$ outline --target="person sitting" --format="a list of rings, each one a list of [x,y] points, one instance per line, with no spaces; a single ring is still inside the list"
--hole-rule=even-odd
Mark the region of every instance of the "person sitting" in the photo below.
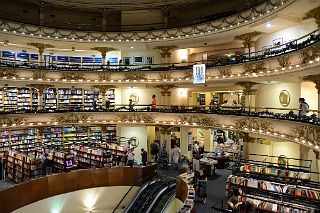
[[[227,208],[231,210],[233,211],[231,212],[237,212],[237,208],[243,203],[239,201],[240,195],[239,190],[235,188],[235,189],[232,190],[232,193],[227,202]]]

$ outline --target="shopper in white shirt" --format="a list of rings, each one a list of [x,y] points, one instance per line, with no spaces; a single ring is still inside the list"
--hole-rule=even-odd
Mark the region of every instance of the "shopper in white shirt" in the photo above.
[[[299,98],[299,105],[300,103],[299,110],[299,116],[306,116],[309,111],[309,105],[306,103],[304,98]]]
[[[173,159],[175,166],[176,169],[178,169],[178,164],[180,156],[181,150],[180,152],[180,148],[176,145],[175,144],[173,151]]]
[[[133,153],[133,149],[129,149],[129,150],[127,154],[127,166],[133,167],[134,163],[134,155],[136,154]]]

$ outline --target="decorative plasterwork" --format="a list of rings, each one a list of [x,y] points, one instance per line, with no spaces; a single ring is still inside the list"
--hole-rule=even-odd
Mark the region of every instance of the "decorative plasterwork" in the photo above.
[[[312,46],[306,49],[301,52],[301,62],[304,63],[309,63],[309,62],[314,60],[318,57],[320,56],[320,44],[318,43],[317,43]]]
[[[40,55],[42,55],[45,49],[50,48],[54,48],[54,46],[50,44],[38,43],[26,43],[29,45],[34,47],[38,49]]]
[[[287,67],[289,67],[291,65],[290,58],[289,56],[281,56],[277,58],[277,60],[279,64],[282,68]]]
[[[185,79],[189,79],[189,80],[193,78],[193,72],[191,71],[183,71],[183,78]]]
[[[307,19],[314,18],[316,23],[319,29],[320,25],[320,6],[319,6],[315,8],[306,13],[303,19]]]
[[[248,129],[252,130],[253,129],[255,130],[270,131],[270,132],[273,131],[274,128],[272,123],[271,122],[264,119],[256,118],[244,118],[237,120],[235,123],[237,129]]]
[[[308,142],[312,142],[317,145],[320,145],[320,128],[318,127],[314,127],[306,125],[304,126],[298,126],[293,129],[293,132],[296,136],[297,137],[301,139],[305,139],[306,140],[305,143]]]
[[[261,34],[261,32],[253,31],[255,32],[246,33],[241,35],[235,36],[234,40],[239,40],[243,41],[243,43],[244,47],[249,48],[254,46],[255,42],[253,39],[257,36]]]
[[[160,133],[166,135],[171,135],[171,131],[174,127],[173,126],[163,125],[164,126],[159,126]]]
[[[4,115],[0,116],[0,125],[5,125],[10,126],[19,125],[28,121],[28,120],[27,116],[21,115]]]
[[[19,76],[19,74],[18,69],[14,68],[5,67],[1,67],[0,70],[0,77],[3,78],[18,78]]]
[[[159,76],[161,80],[167,80],[171,79],[172,75],[172,73],[170,72],[161,72],[163,73],[159,73]]]
[[[33,88],[34,88],[38,91],[40,95],[42,95],[45,89],[54,87],[54,85],[46,84],[30,84],[26,86]]]
[[[92,115],[85,113],[63,113],[55,115],[50,119],[54,122],[63,123],[79,123],[84,122],[84,123],[91,120],[92,119]]]
[[[231,67],[232,66],[219,66],[218,69],[220,75],[223,76],[230,76],[232,74]]]
[[[158,88],[162,91],[160,91],[162,96],[167,96],[165,95],[170,96],[171,96],[172,91],[171,91],[172,89],[178,87],[172,84],[166,84],[164,85],[157,85],[153,87]]]
[[[81,80],[85,80],[85,74],[81,72],[62,72],[64,73],[60,73],[60,80],[72,80],[76,81]]]
[[[249,81],[244,81],[242,82],[237,82],[236,85],[238,85],[244,88],[243,91],[245,94],[246,95],[254,95],[256,91],[256,89],[252,89],[253,86],[256,85],[257,85],[257,83]]]
[[[175,48],[176,50],[177,46],[173,45],[169,46],[158,46],[154,47],[154,49],[159,51],[160,53],[162,58],[169,58],[171,57],[171,53]]]
[[[33,79],[45,79],[47,77],[48,71],[46,70],[34,70],[32,71],[33,73]]]
[[[154,116],[150,114],[144,113],[120,113],[115,116],[115,121],[118,122],[133,122],[154,123],[155,121]]]
[[[117,86],[111,85],[94,85],[91,87],[98,89],[99,89],[99,91],[103,94],[105,94],[107,90],[111,88],[115,88]]]
[[[99,81],[110,81],[111,77],[111,74],[110,73],[102,72],[100,73],[98,73],[98,77]]]
[[[94,47],[90,49],[93,50],[100,52],[103,58],[107,57],[106,56],[106,53],[112,51],[116,50],[115,48],[109,47]]]
[[[256,74],[260,72],[264,72],[266,71],[265,62],[255,62],[253,63],[247,63],[243,65],[243,74]]]
[[[138,72],[132,72],[130,73],[124,73],[123,76],[123,80],[133,80],[131,81],[137,80],[135,81],[140,80],[147,80],[147,76],[146,73]]]
[[[209,117],[210,116],[200,115],[182,115],[184,116],[179,116],[177,120],[175,121],[180,122],[183,124],[196,125],[213,126],[215,125],[215,121],[214,119]]]
[[[136,42],[139,41],[144,42],[159,41],[197,37],[210,35],[234,29],[236,27],[247,25],[253,22],[259,21],[273,14],[282,8],[286,7],[297,0],[274,0],[272,1],[265,1],[257,6],[231,16],[221,19],[206,23],[191,26],[176,28],[150,31],[118,32],[100,32],[80,31],[57,29],[40,26],[34,26],[21,23],[17,23],[4,20],[0,20],[0,26],[3,32],[19,35],[38,37],[46,37],[46,39],[60,39],[66,41],[73,41],[75,40],[85,42],[83,41],[89,42],[93,41],[98,42],[123,42],[132,41]]]

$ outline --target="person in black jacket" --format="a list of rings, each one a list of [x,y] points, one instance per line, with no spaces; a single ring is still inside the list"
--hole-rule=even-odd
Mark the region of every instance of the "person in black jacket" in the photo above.
[[[143,166],[146,166],[147,164],[147,153],[142,147],[141,151],[142,161]]]

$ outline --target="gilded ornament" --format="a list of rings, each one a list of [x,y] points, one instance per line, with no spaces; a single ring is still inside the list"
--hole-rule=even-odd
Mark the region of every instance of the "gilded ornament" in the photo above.
[[[309,63],[307,62],[312,61],[314,60],[318,57],[320,57],[320,44],[318,43],[306,49],[301,52],[301,62],[304,63]]]
[[[153,115],[152,115],[145,113],[120,113],[115,116],[115,121],[119,121],[124,122],[128,121],[129,122],[137,122],[150,123],[154,123],[155,121]]]
[[[254,31],[254,32],[242,34],[234,37],[235,40],[239,40],[243,41],[243,43],[244,47],[249,48],[253,46],[254,46],[254,42],[256,41],[252,40],[257,36],[261,34],[261,32]]]
[[[60,74],[60,80],[85,80],[85,77],[84,73],[80,72],[64,72]]]
[[[18,78],[19,76],[19,74],[18,69],[6,67],[0,67],[0,77],[3,78],[3,77],[10,78]]]
[[[0,125],[7,125],[9,126],[15,124],[15,125],[19,125],[23,123],[26,123],[28,119],[27,118],[26,116],[22,115],[4,115],[0,117]]]
[[[193,72],[191,71],[184,71],[183,74],[183,78],[186,79],[192,79],[193,77]]]
[[[102,72],[100,73],[98,73],[98,77],[99,81],[110,81],[111,77],[111,74],[110,73]]]
[[[223,76],[230,76],[232,72],[231,70],[231,66],[220,66],[222,67],[218,67],[219,74]]]
[[[130,72],[132,73],[127,73],[123,74],[123,80],[147,80],[147,76],[146,73],[138,72]]]
[[[280,66],[284,68],[285,67],[286,67],[290,66],[291,62],[290,61],[290,57],[288,56],[279,56],[281,57],[277,57],[277,60]]]
[[[268,131],[272,132],[274,128],[272,123],[271,122],[264,119],[256,118],[244,118],[236,121],[235,124],[237,129],[243,129],[245,128],[259,130]]]
[[[315,127],[307,125],[303,125],[305,126],[298,126],[294,128],[293,127],[293,132],[295,135],[297,137],[301,139],[305,139],[306,141],[311,142],[316,145],[320,145],[320,129],[319,127]]]
[[[159,73],[159,76],[161,80],[168,80],[172,78],[171,76],[172,76],[171,72],[161,72],[163,73]]]
[[[180,122],[184,124],[188,123],[190,125],[194,124],[198,125],[209,126],[214,126],[215,124],[215,120],[213,118],[203,115],[181,115],[183,116],[178,116],[177,122]]]
[[[243,74],[257,74],[257,73],[266,71],[265,62],[256,62],[252,63],[247,63],[243,65]]]
[[[54,122],[63,123],[79,123],[81,121],[85,123],[86,122],[92,119],[92,115],[85,113],[75,113],[71,112],[73,113],[63,113],[53,116],[51,120]]]
[[[319,6],[315,8],[306,13],[303,19],[309,19],[314,18],[316,23],[319,29],[320,25],[320,6]]]
[[[173,45],[170,46],[156,46],[154,49],[159,51],[162,58],[170,58],[171,56],[172,49],[173,50],[177,48],[177,46]]]
[[[45,79],[47,77],[48,71],[44,70],[34,70],[32,71],[33,73],[33,79]]]
[[[162,85],[158,85],[154,86],[154,88],[158,88],[162,91],[160,91],[162,96],[167,96],[165,95],[170,96],[171,96],[172,91],[171,90],[177,87],[178,86],[176,86],[172,84],[166,84]]]

